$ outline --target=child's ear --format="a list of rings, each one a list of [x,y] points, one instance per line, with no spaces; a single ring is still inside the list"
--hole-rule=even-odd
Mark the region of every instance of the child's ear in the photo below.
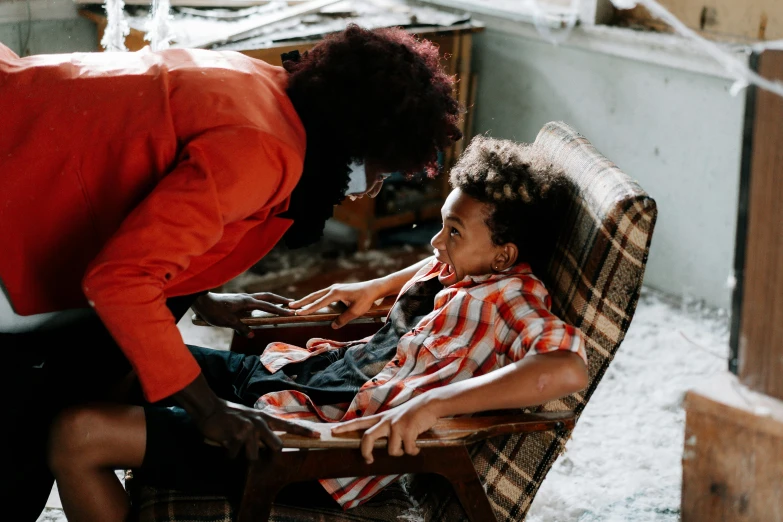
[[[505,244],[495,257],[495,261],[493,267],[498,271],[502,271],[512,266],[516,263],[518,256],[518,247],[513,243],[510,242]]]

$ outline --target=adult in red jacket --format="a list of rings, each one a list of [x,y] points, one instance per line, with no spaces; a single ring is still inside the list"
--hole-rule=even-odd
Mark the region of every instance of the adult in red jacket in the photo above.
[[[174,49],[158,52],[69,54],[20,58],[0,44],[0,238],[4,247],[0,260],[0,344],[8,360],[3,364],[5,396],[11,403],[9,452],[13,500],[3,505],[25,504],[29,520],[36,519],[53,481],[45,466],[46,430],[53,415],[68,404],[107,397],[132,366],[148,402],[172,398],[195,419],[203,434],[235,452],[244,446],[252,459],[259,437],[274,448],[281,443],[270,429],[298,429],[231,406],[210,391],[175,324],[191,305],[208,316],[216,310],[238,310],[237,302],[207,293],[251,267],[282,239],[290,247],[306,246],[319,238],[335,204],[345,197],[351,162],[365,163],[367,192],[378,193],[382,172],[434,170],[438,151],[458,138],[458,104],[452,95],[452,81],[439,66],[437,48],[398,29],[366,30],[355,26],[329,37],[303,56],[287,54],[281,68],[232,52]],[[256,306],[273,310],[282,300],[274,296]],[[209,316],[214,325],[231,319]]]

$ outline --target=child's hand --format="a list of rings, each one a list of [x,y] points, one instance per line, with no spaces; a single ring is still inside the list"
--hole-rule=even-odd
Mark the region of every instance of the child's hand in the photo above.
[[[425,400],[420,396],[402,405],[382,413],[342,423],[331,430],[333,435],[366,429],[361,442],[361,452],[367,464],[373,463],[372,449],[376,440],[384,437],[388,439],[387,445],[389,456],[401,456],[405,454],[416,455],[420,452],[416,444],[416,440],[419,435],[433,427],[439,418],[432,403]]]
[[[341,303],[348,307],[332,322],[332,327],[336,329],[361,316],[370,310],[378,296],[378,288],[375,281],[368,281],[359,283],[335,284],[327,288],[312,293],[299,300],[289,303],[289,308],[295,310],[297,315],[309,315],[333,303]]]

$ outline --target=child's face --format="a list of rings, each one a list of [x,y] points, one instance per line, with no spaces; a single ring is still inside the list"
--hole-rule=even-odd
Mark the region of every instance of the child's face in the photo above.
[[[501,270],[508,267],[504,246],[495,245],[491,239],[491,233],[485,221],[490,210],[489,206],[465,194],[459,189],[453,189],[442,207],[443,228],[431,239],[435,257],[447,265],[439,276],[439,280],[445,287],[462,280],[467,275],[481,275],[491,273],[494,269]]]

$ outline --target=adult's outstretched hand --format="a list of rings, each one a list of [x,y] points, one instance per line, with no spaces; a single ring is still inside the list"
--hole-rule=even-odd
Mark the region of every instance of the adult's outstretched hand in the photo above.
[[[238,333],[247,337],[253,337],[252,329],[241,321],[240,317],[254,310],[258,310],[283,316],[295,315],[295,311],[286,306],[294,300],[268,292],[248,294],[244,293],[209,293],[198,297],[192,306],[193,310],[211,326],[231,328]]]

